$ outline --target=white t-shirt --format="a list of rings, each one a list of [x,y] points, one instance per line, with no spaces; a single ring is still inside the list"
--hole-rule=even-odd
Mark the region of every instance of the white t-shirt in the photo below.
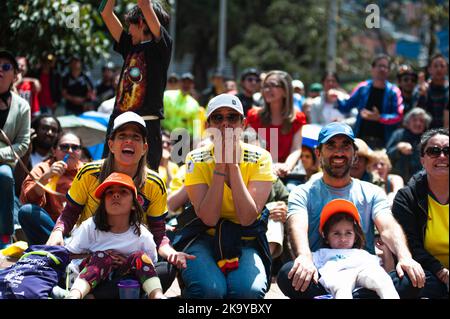
[[[31,153],[31,164],[33,169],[37,164],[38,164],[42,162],[42,161],[48,157],[48,155],[43,156],[36,152],[35,153]]]
[[[72,233],[71,240],[66,244],[66,248],[72,253],[77,254],[94,252],[99,251],[114,250],[126,256],[140,250],[143,251],[152,259],[153,263],[157,263],[157,254],[156,245],[154,241],[153,236],[147,228],[142,224],[140,228],[141,234],[140,236],[134,233],[134,226],[131,226],[126,232],[120,233],[116,233],[101,231],[97,229],[92,217],[86,220]]]

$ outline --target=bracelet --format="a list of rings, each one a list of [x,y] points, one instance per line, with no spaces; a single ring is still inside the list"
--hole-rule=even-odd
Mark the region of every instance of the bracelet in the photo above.
[[[214,170],[213,172],[214,174],[226,177],[227,175],[227,174]]]
[[[98,9],[99,12],[102,13],[106,5],[107,1],[108,0],[102,0],[102,1],[99,6]]]

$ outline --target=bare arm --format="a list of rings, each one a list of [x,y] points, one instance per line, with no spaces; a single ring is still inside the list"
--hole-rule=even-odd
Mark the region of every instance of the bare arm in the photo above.
[[[293,251],[296,257],[292,268],[288,274],[288,278],[292,280],[292,286],[297,290],[305,291],[308,287],[311,281],[312,280],[317,283],[318,277],[318,272],[313,262],[312,254],[309,246],[308,233],[308,215],[299,213],[297,214],[291,215],[287,221],[287,225],[290,243],[291,243]]]
[[[167,204],[169,211],[173,213],[177,211],[180,208],[189,200],[189,198],[184,185],[179,189],[170,193],[167,198]]]
[[[233,197],[233,200],[236,211],[236,215],[241,225],[246,226],[253,223],[264,206],[270,193],[272,185],[272,182],[258,181],[253,181],[249,182],[248,189],[244,183],[238,164],[228,164],[228,169],[230,180],[230,185]]]
[[[151,33],[153,34],[156,39],[160,39],[161,35],[161,25],[153,9],[152,2],[151,0],[138,0],[138,5],[144,15],[145,21],[150,29]]]
[[[206,184],[201,184],[186,186],[186,190],[188,194],[189,198],[193,205],[196,213],[203,223],[209,226],[215,226],[219,220],[222,204],[224,188],[225,176],[214,173],[210,187]],[[219,173],[226,174],[226,164],[221,163],[217,163],[214,171]]]
[[[102,0],[107,2],[102,11],[101,10],[101,15],[109,31],[116,42],[119,42],[120,38],[121,35],[123,31],[123,27],[120,21],[117,17],[114,12],[115,0]]]
[[[396,266],[396,270],[400,278],[403,277],[405,270],[411,280],[414,287],[423,288],[425,280],[425,275],[421,265],[414,260],[408,248],[406,238],[402,228],[391,214],[382,213],[377,216],[374,221],[382,240],[394,254],[398,257],[398,262]]]

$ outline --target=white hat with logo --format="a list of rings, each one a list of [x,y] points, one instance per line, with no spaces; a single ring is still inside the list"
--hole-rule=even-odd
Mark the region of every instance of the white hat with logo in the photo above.
[[[208,119],[210,115],[216,110],[220,108],[225,107],[231,108],[235,110],[242,115],[244,115],[242,103],[241,102],[237,96],[230,94],[225,93],[217,96],[211,99],[208,104],[207,109],[206,116]]]

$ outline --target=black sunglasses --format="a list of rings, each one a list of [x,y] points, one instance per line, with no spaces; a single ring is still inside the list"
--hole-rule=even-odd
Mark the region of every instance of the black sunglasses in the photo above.
[[[261,82],[261,79],[257,77],[247,77],[245,80],[249,82],[254,82],[258,83]]]
[[[447,158],[449,155],[449,146],[447,146],[442,148],[435,146],[434,146],[426,149],[425,152],[428,156],[432,158],[436,158],[440,156],[442,152]]]
[[[211,121],[215,124],[220,124],[226,119],[228,123],[233,124],[237,123],[241,118],[242,120],[242,115],[238,113],[234,113],[224,116],[221,114],[214,114],[210,116]]]
[[[64,152],[68,152],[70,148],[73,152],[75,152],[81,150],[81,146],[80,145],[72,144],[60,144],[59,147],[60,150]]]
[[[1,69],[6,72],[12,69],[13,67],[11,63],[3,63],[5,64],[1,64]]]

